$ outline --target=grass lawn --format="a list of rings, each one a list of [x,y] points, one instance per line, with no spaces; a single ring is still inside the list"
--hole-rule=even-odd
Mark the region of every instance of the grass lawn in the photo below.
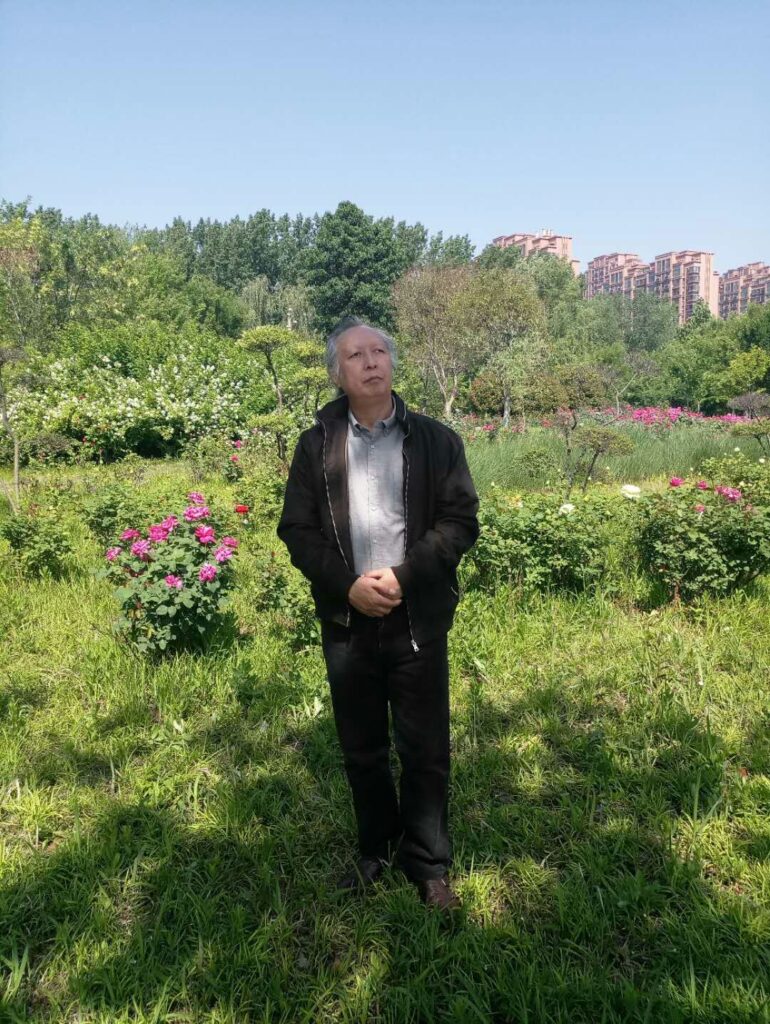
[[[232,615],[208,654],[148,667],[117,646],[108,634],[115,609],[108,584],[89,575],[103,551],[74,520],[77,569],[62,582],[21,582],[4,559],[0,597],[0,1021],[111,1022],[494,1022],[770,1022],[770,581],[762,581],[749,593],[688,608],[639,611],[640,582],[630,573],[625,593],[614,599],[465,594],[451,635],[453,771],[450,808],[455,882],[466,914],[450,928],[422,906],[413,887],[393,872],[364,898],[338,901],[331,888],[355,852],[354,818],[334,728],[320,648],[297,649],[281,621],[253,610],[257,547],[278,544],[268,531],[243,543]]]

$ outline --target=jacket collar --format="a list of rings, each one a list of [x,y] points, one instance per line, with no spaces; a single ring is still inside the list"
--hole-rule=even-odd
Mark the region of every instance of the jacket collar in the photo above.
[[[347,423],[349,407],[349,401],[347,395],[343,393],[319,409],[316,414],[316,418],[329,426],[337,420]],[[409,433],[409,414],[406,404],[396,391],[392,391],[395,407],[396,419],[403,429],[405,433]]]

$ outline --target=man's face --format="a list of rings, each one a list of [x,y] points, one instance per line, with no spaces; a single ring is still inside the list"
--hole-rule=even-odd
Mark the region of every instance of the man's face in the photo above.
[[[392,383],[392,363],[389,351],[385,343],[372,328],[358,326],[345,331],[337,341],[337,351],[339,366],[338,383],[352,402],[383,398],[390,395]]]

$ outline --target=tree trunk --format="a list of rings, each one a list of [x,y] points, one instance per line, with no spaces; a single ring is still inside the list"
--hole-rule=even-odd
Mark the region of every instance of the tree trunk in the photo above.
[[[503,409],[502,425],[507,428],[510,424],[511,402],[510,394],[506,391],[504,394]]]

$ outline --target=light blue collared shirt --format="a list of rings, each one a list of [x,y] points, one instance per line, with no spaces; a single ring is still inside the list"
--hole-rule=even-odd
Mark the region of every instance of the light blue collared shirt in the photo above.
[[[355,571],[361,574],[374,569],[399,565],[404,561],[405,527],[403,492],[403,466],[402,445],[404,432],[397,420],[394,400],[392,412],[387,419],[376,421],[371,430],[359,423],[350,409],[348,413],[347,458],[350,527]]]

